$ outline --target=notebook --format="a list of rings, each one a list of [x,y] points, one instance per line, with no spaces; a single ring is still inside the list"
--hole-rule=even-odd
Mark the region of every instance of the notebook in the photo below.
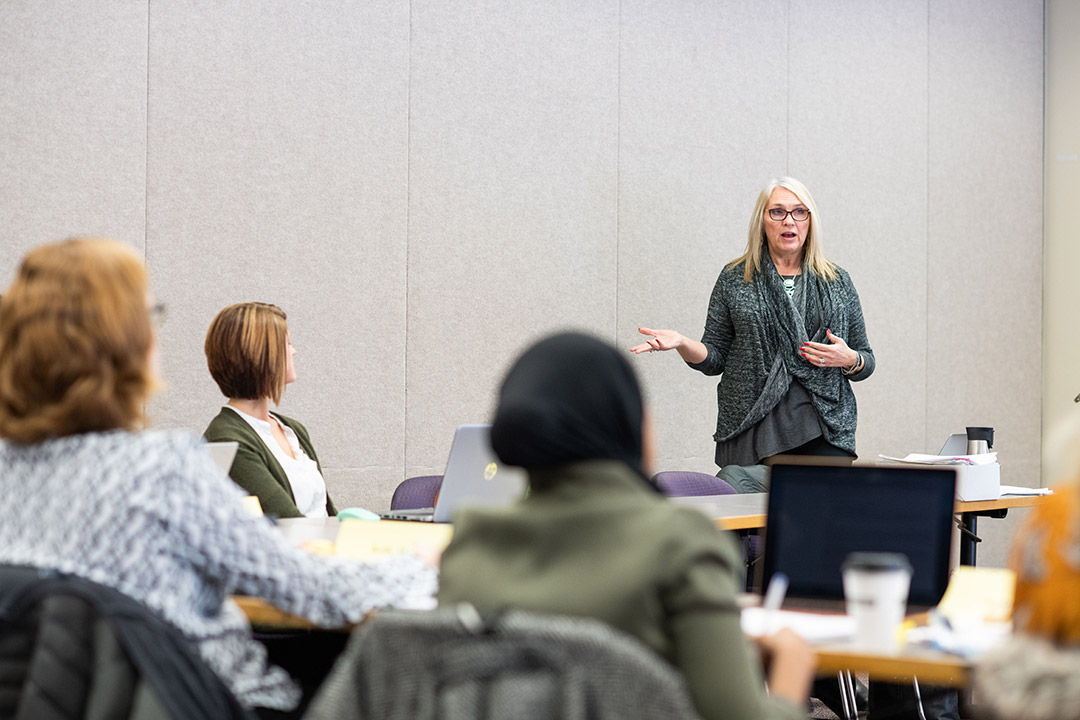
[[[460,425],[455,433],[441,487],[433,508],[417,510],[400,510],[382,514],[384,519],[449,522],[457,509],[466,506],[506,506],[524,495],[528,474],[521,468],[502,464],[496,457],[490,443],[490,425]]]
[[[789,584],[784,607],[797,608],[843,609],[841,566],[848,553],[858,551],[899,552],[907,556],[913,568],[908,606],[911,613],[935,607],[948,586],[956,475],[955,468],[931,466],[840,466],[825,464],[777,464],[772,466],[760,587],[767,587],[773,573],[785,572]]]
[[[238,449],[238,442],[234,441],[221,441],[217,442],[207,442],[205,446],[214,464],[223,476],[228,476],[233,461]]]

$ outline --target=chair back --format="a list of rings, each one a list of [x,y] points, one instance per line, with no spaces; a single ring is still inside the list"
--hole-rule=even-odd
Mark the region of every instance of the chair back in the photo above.
[[[420,509],[434,507],[436,497],[441,487],[443,479],[442,475],[410,477],[401,482],[395,490],[391,500],[391,510]]]
[[[0,665],[5,669],[0,680],[0,717],[18,720],[47,720],[72,717],[122,717],[131,720],[253,720],[205,662],[189,639],[150,609],[115,590],[81,578],[24,566],[0,566]]]
[[[662,717],[677,720],[697,720],[682,675],[637,639],[595,620],[510,611],[483,619],[469,604],[429,612],[383,611],[356,630],[346,650],[305,715],[305,720],[371,719],[434,720],[438,718],[501,720],[542,717],[557,720],[621,720],[628,717]]]
[[[663,471],[655,475],[653,479],[662,492],[669,497],[720,495],[736,494],[736,490],[727,482],[715,476],[705,473],[689,471]]]

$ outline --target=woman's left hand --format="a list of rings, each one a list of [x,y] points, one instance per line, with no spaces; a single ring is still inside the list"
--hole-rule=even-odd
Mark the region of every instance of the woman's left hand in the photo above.
[[[858,360],[858,354],[849,348],[843,339],[831,333],[831,330],[827,330],[827,338],[831,344],[808,341],[800,348],[800,353],[810,364],[820,367],[830,367],[851,368]]]

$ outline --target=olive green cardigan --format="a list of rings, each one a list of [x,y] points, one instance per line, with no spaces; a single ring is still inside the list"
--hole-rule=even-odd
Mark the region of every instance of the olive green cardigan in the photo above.
[[[223,408],[206,429],[204,436],[209,442],[234,441],[240,443],[229,474],[233,481],[258,498],[264,512],[281,517],[299,517],[304,516],[297,507],[290,483],[284,470],[260,436],[242,417],[228,409]],[[300,422],[276,413],[272,413],[278,420],[296,433],[301,448],[318,466],[318,459],[306,430]],[[336,511],[328,491],[326,507],[328,514],[334,516]]]
[[[483,613],[513,607],[534,611],[597,618],[642,640],[682,670],[698,713],[706,720],[805,718],[805,709],[765,694],[758,659],[743,634],[735,595],[740,585],[742,561],[735,537],[714,527],[711,521],[697,510],[677,506],[652,490],[623,463],[606,459],[573,463],[545,473],[541,483],[534,471],[531,494],[509,509],[465,509],[454,518],[454,537],[441,559],[439,604],[471,602]]]

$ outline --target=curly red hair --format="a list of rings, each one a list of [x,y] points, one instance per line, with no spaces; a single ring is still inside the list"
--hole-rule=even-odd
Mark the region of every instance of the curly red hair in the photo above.
[[[102,238],[73,238],[33,249],[24,258],[14,280],[0,301],[0,436],[25,444],[82,433],[118,429],[134,430],[145,422],[144,405],[155,383],[149,357],[154,340],[147,308],[147,276],[141,261],[129,246]]]

